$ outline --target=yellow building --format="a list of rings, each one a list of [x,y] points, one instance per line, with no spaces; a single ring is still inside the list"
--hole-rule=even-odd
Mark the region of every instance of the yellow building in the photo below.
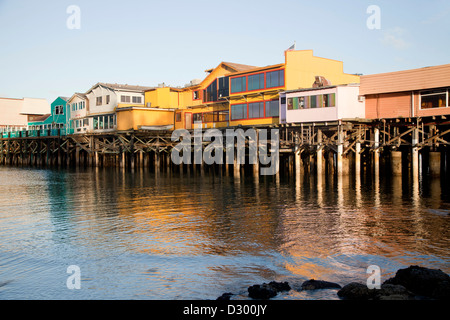
[[[290,90],[302,88],[309,88],[313,86],[315,82],[319,80],[324,81],[329,85],[333,85],[353,83],[359,83],[359,75],[347,74],[343,72],[343,63],[339,61],[314,56],[312,50],[289,50],[285,52],[285,62],[280,64],[272,65],[236,73],[230,77],[230,126],[254,126],[275,124],[279,124],[279,93],[286,90]]]
[[[343,73],[343,62],[313,56],[313,50],[287,50],[285,54],[285,62],[279,64],[261,67],[225,62],[220,63],[217,67],[205,71],[208,75],[202,80],[197,80],[182,88],[162,86],[145,90],[145,102],[143,107],[125,106],[117,109],[117,118],[118,130],[158,130],[184,129],[205,128],[216,128],[232,126],[253,126],[279,124],[279,92],[287,90],[312,87],[317,78],[334,85],[353,83],[359,83],[359,76]]]

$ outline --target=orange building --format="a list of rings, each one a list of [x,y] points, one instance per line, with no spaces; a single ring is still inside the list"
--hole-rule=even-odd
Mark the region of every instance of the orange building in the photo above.
[[[370,119],[424,117],[450,114],[450,64],[436,66],[393,72],[361,76],[360,83],[360,95],[365,97],[366,118]]]

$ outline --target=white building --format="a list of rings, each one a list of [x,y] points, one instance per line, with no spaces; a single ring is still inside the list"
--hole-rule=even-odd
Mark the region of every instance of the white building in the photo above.
[[[67,107],[70,111],[70,127],[73,131],[73,133],[86,133],[89,128],[89,117],[88,119],[87,114],[89,107],[89,101],[84,93],[74,93],[67,103]]]
[[[328,86],[322,87],[292,90],[280,93],[280,123],[297,123],[320,122],[334,121],[346,119],[365,119],[365,103],[359,96],[359,84],[349,84],[347,85]]]
[[[50,113],[51,108],[49,103],[46,99],[34,98],[12,99],[14,98],[0,98],[0,131],[18,131],[27,129],[29,117],[32,116],[41,116]]]
[[[76,110],[71,110],[72,114],[71,119],[74,133],[99,133],[115,131],[117,127],[116,112],[116,108],[120,106],[144,106],[144,91],[152,88],[150,87],[128,85],[103,83],[98,83],[93,86],[84,94],[75,94],[68,103],[76,105]]]

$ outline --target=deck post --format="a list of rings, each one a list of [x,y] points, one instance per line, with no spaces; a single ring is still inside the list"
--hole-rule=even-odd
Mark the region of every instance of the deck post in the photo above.
[[[317,169],[317,175],[320,176],[323,174],[323,151],[322,144],[323,140],[322,135],[322,130],[318,129],[317,134],[317,159],[316,163]]]
[[[358,138],[358,140],[355,145],[355,173],[356,175],[360,175],[361,169],[361,143]]]
[[[393,175],[401,175],[402,173],[402,152],[400,151],[391,151],[391,171]]]
[[[440,175],[441,161],[441,153],[439,152],[434,151],[429,153],[429,172],[431,176],[438,176]]]
[[[374,128],[374,165],[375,175],[378,176],[379,174],[379,138],[380,140],[379,128]]]
[[[419,153],[418,149],[419,137],[419,131],[417,128],[413,130],[412,135],[412,152],[411,150],[412,172],[413,176],[418,176],[419,172]]]

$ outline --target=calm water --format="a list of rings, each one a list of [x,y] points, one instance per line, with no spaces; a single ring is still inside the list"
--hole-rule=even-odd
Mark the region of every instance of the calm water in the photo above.
[[[377,180],[364,176],[358,181],[353,177],[316,179],[305,176],[298,180],[281,177],[262,177],[257,182],[253,177],[237,178],[209,174],[197,175],[144,172],[123,172],[117,169],[58,170],[13,168],[0,167],[0,299],[215,299],[226,291],[239,294],[234,298],[245,299],[248,285],[276,280],[289,281],[292,287],[298,288],[304,280],[312,278],[337,282],[343,285],[352,281],[366,282],[366,268],[373,263],[381,267],[383,281],[394,274],[397,269],[414,264],[441,269],[450,274],[450,188],[445,179],[427,179],[414,182],[407,179],[381,177]],[[337,299],[336,290],[321,290],[314,292],[291,291],[275,299]],[[81,290],[69,290],[66,285],[69,265],[78,265],[81,271]]]

